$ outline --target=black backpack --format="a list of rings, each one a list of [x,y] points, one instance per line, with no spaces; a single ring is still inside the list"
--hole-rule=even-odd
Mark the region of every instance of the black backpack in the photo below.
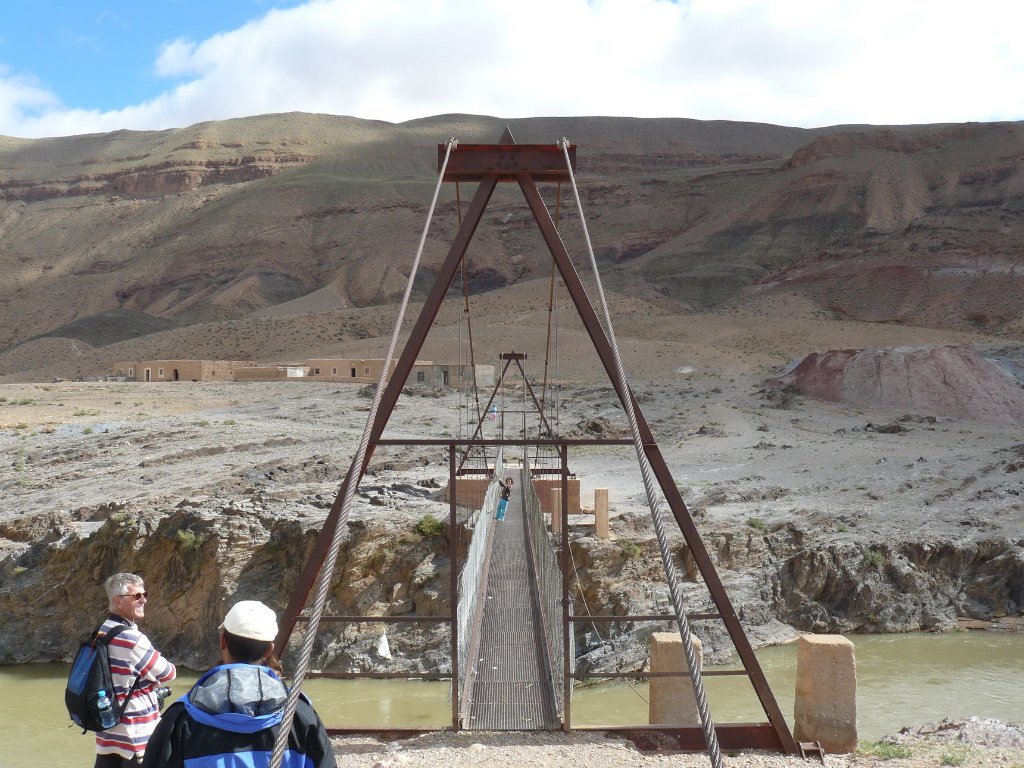
[[[90,639],[81,644],[72,666],[65,692],[65,701],[71,720],[85,731],[104,731],[97,705],[98,691],[106,691],[117,722],[120,722],[123,712],[115,694],[112,676],[110,669],[108,645],[116,636],[130,627],[126,625],[117,625],[104,635],[100,635],[98,630],[91,635]],[[141,678],[137,678],[124,700],[126,704]]]

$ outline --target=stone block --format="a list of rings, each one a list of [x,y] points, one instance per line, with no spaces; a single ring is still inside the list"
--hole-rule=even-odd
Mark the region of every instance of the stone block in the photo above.
[[[688,725],[701,724],[691,679],[688,675],[676,677],[650,677],[649,723],[654,724]],[[671,632],[658,632],[650,634],[650,672],[689,672],[688,666],[680,634]],[[697,673],[702,669],[702,643],[696,636],[690,635],[696,659]]]
[[[854,646],[847,638],[837,635],[803,635],[798,639],[796,692],[794,706],[794,736],[799,741],[819,741],[828,753],[854,752],[857,744],[856,709],[856,668]]]
[[[562,525],[561,492],[561,488],[551,488],[549,491],[552,504],[551,518],[551,532],[556,535],[561,535]]]
[[[491,479],[486,477],[456,477],[456,505],[469,509],[480,509],[484,502]],[[444,497],[446,501],[450,501],[451,487],[446,485]]]
[[[539,478],[533,480],[534,488],[540,501],[542,511],[551,515],[554,502],[550,492],[554,488],[562,489],[562,478]],[[580,514],[581,510],[580,503],[580,479],[571,477],[567,481],[569,514]]]
[[[595,488],[594,494],[595,526],[595,534],[598,538],[606,540],[610,538],[609,519],[608,488]]]

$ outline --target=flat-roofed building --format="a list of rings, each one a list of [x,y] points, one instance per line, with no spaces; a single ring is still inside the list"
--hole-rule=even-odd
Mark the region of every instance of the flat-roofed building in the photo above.
[[[346,381],[354,383],[378,383],[384,359],[323,358],[305,360],[309,381]],[[444,388],[459,388],[473,383],[473,365],[436,363],[426,360],[417,360],[413,366],[406,384],[410,386],[420,386],[437,389]],[[476,365],[477,386],[494,386],[494,365]],[[391,374],[397,365],[397,359],[392,362]]]
[[[270,381],[307,379],[310,369],[304,365],[276,365],[272,366],[257,366],[235,369],[235,381],[243,382],[256,381]]]
[[[474,367],[470,365],[430,363],[422,365],[418,363],[413,367],[407,382],[408,386],[420,386],[437,389],[446,387],[458,389],[474,385]],[[476,385],[481,388],[491,388],[494,383],[495,367],[491,365],[476,365]]]
[[[130,381],[149,382],[190,381],[235,381],[235,371],[245,368],[254,367],[254,363],[249,361],[204,360],[187,359],[168,359],[164,360],[144,360],[115,362],[112,367],[113,375]]]

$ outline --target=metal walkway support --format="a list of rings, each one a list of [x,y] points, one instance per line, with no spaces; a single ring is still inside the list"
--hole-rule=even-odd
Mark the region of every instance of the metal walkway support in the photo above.
[[[556,708],[544,629],[538,598],[530,537],[525,513],[527,496],[534,495],[528,472],[507,469],[497,477],[513,476],[516,487],[508,504],[504,521],[494,523],[493,545],[482,582],[486,596],[478,625],[473,633],[479,636],[469,647],[476,648],[465,684],[468,715],[462,726],[473,730],[555,730],[562,726]]]
[[[523,489],[526,532],[533,569],[541,629],[544,641],[550,676],[545,682],[550,687],[556,710],[564,728],[567,722],[565,710],[572,687],[567,685],[566,670],[571,674],[575,668],[574,644],[570,635],[565,634],[570,626],[564,621],[563,606],[571,613],[571,606],[559,554],[561,546],[548,531],[545,517],[532,480],[533,473],[528,456],[524,462],[524,478]]]

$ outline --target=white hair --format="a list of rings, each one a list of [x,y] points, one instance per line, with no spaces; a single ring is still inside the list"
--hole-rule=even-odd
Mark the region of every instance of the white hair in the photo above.
[[[130,585],[139,584],[144,584],[143,578],[135,574],[125,572],[121,572],[108,577],[104,583],[104,587],[108,600],[112,602],[113,598],[125,594],[125,588]]]

